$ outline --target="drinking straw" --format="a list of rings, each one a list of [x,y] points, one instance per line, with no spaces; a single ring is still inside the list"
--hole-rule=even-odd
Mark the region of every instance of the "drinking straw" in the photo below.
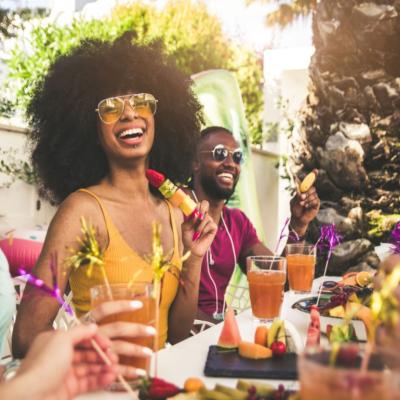
[[[287,236],[284,232],[290,221],[290,219],[291,218],[287,217],[281,230],[280,233],[279,237],[274,250],[274,256],[276,255],[278,250],[280,246],[280,244],[282,240],[285,236]]]
[[[314,246],[314,247],[318,245],[319,249],[328,249],[328,253],[324,269],[323,277],[325,277],[327,272],[328,265],[332,252],[333,248],[339,244],[341,240],[341,236],[336,232],[336,228],[334,223],[322,226],[321,229],[321,233],[320,237]],[[316,305],[318,307],[319,302],[322,291],[322,284],[319,289],[318,294]]]
[[[169,266],[165,257],[163,249],[161,242],[161,225],[157,222],[153,222],[152,231],[152,253],[150,257],[150,264],[154,274],[153,281],[153,295],[155,299],[155,326],[156,330],[155,343],[155,349],[158,349],[159,316],[159,304],[161,292],[161,281],[163,277],[165,272],[169,269],[170,265]],[[156,352],[154,360],[154,370],[153,372],[154,376],[157,376],[158,368],[158,357]]]
[[[19,268],[20,275],[24,275],[27,280],[27,283],[35,287],[45,294],[51,297],[55,298],[60,305],[71,317],[75,317],[73,311],[71,307],[62,297],[58,285],[57,281],[57,277],[52,266],[54,259],[52,255],[50,264],[51,268],[52,278],[53,284],[53,288],[47,285],[40,279],[34,275],[28,272],[22,267]]]
[[[78,251],[71,249],[69,251],[73,254],[65,260],[65,263],[70,265],[75,269],[81,268],[83,266],[87,266],[86,273],[89,279],[92,275],[94,267],[99,267],[106,287],[108,300],[113,300],[113,296],[111,288],[104,265],[104,255],[96,236],[96,231],[92,224],[86,222],[85,217],[80,217],[82,237],[78,237],[77,241],[80,246]],[[135,398],[136,398],[134,392],[121,374],[117,374],[117,378],[123,388]],[[103,356],[99,355],[104,359],[103,357],[108,360],[107,364],[110,365],[110,361],[103,351]],[[101,350],[97,344],[93,344],[96,351]],[[81,322],[77,319],[75,320],[80,322]]]
[[[155,323],[156,327],[155,348],[158,349],[159,316],[159,306],[161,294],[161,283],[165,273],[172,267],[170,259],[174,251],[172,251],[165,255],[161,241],[161,224],[155,220],[152,225],[152,252],[150,256],[145,257],[146,261],[148,261],[151,266],[153,273],[153,297],[155,298],[156,306],[156,310]],[[156,351],[154,361],[154,376],[157,376],[158,362],[157,352]],[[189,250],[181,259],[182,263],[190,256],[191,252]],[[129,282],[133,282],[133,279],[137,277],[139,270]]]
[[[38,289],[45,294],[56,299],[61,306],[73,319],[74,324],[78,325],[82,323],[75,315],[70,305],[62,298],[58,284],[57,267],[57,254],[51,256],[50,267],[52,278],[53,288],[47,285],[40,279],[31,273],[27,273],[24,268],[19,268],[19,272],[27,278],[27,282]],[[92,346],[99,355],[106,365],[111,365],[111,361],[94,339],[90,340]],[[117,379],[127,392],[135,399],[136,395],[132,389],[121,374],[117,374]]]

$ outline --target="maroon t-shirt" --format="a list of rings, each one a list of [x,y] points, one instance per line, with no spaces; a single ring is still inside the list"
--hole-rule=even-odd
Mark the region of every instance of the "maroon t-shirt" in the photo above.
[[[230,279],[235,266],[235,258],[232,247],[231,241],[227,232],[228,230],[233,242],[236,256],[236,262],[245,270],[245,255],[251,247],[260,242],[255,229],[251,222],[241,210],[235,208],[223,207],[223,218],[226,228],[221,218],[217,233],[213,241],[209,251],[203,258],[201,274],[198,305],[200,309],[208,315],[212,316],[214,312],[222,312],[225,291]]]

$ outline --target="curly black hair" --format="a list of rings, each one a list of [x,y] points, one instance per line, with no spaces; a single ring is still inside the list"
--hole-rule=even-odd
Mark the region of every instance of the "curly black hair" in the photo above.
[[[202,121],[201,107],[191,89],[192,81],[179,70],[171,59],[166,56],[159,41],[146,46],[133,44],[131,34],[125,34],[113,42],[106,42],[98,40],[87,40],[68,54],[60,57],[53,63],[44,79],[36,88],[27,113],[32,131],[31,139],[33,148],[32,161],[39,174],[42,186],[50,199],[57,203],[61,201],[77,189],[95,184],[107,175],[109,168],[105,154],[98,140],[96,107],[100,100],[119,94],[131,91],[153,94],[159,101],[155,118],[155,140],[149,156],[149,167],[161,171],[170,179],[177,182],[186,182],[191,175],[193,159]]]

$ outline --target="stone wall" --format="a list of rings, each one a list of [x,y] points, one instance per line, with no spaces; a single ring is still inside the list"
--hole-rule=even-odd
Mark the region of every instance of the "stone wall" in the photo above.
[[[376,268],[379,261],[373,251],[374,244],[384,241],[394,222],[400,219],[400,48],[400,0],[366,2],[351,0],[321,0],[314,16],[313,28],[315,51],[309,70],[311,81],[306,105],[301,109],[301,125],[291,138],[290,167],[293,173],[301,177],[314,167],[320,170],[317,182],[317,188],[322,201],[322,207],[311,233],[313,241],[318,237],[320,225],[334,222],[345,241],[335,249],[330,266],[330,274],[341,273],[350,268],[354,270]],[[374,223],[378,224],[374,230]]]

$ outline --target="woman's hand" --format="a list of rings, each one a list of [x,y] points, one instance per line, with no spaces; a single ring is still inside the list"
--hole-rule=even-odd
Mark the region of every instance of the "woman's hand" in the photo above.
[[[143,305],[141,301],[136,300],[132,301],[126,300],[115,300],[113,301],[105,302],[93,308],[90,312],[90,319],[99,324],[99,332],[111,340],[111,349],[119,356],[142,357],[148,358],[153,354],[153,350],[147,347],[132,343],[127,340],[142,337],[146,337],[155,336],[156,332],[154,327],[142,324],[122,321],[108,322],[102,323],[104,319],[118,313],[129,312],[140,309]],[[132,379],[145,375],[146,371],[126,365],[118,364],[118,372],[125,377]]]
[[[198,218],[192,218],[186,221],[182,225],[182,239],[184,247],[184,253],[189,250],[191,251],[191,255],[201,258],[203,257],[210,246],[214,238],[217,231],[217,226],[213,220],[208,214],[209,203],[204,200],[199,203],[199,210],[205,217],[201,220]]]
[[[68,331],[50,331],[42,333],[36,337],[26,357],[21,364],[15,377],[9,383],[11,387],[10,395],[14,393],[12,399],[24,398],[52,400],[53,399],[73,399],[76,395],[103,388],[115,380],[117,372],[117,356],[110,350],[111,342],[99,333],[96,324],[77,326]],[[106,365],[99,355],[93,350],[90,340],[95,340],[99,346],[109,358],[111,365]]]

